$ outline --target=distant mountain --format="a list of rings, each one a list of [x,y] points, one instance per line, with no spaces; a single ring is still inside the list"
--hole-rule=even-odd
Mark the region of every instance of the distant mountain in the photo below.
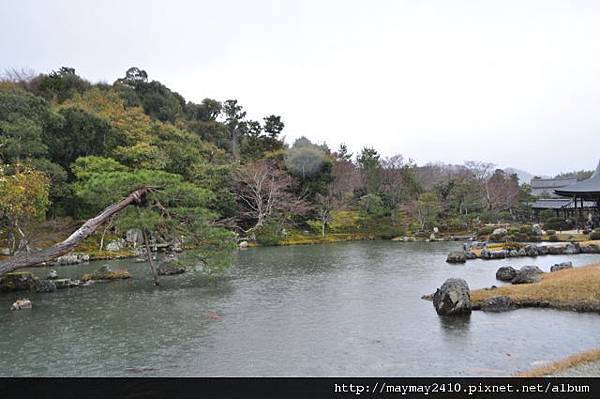
[[[526,171],[520,170],[521,169],[511,168],[510,167],[504,169],[505,173],[510,174],[517,174],[520,184],[529,184],[531,180],[535,175],[532,174]]]

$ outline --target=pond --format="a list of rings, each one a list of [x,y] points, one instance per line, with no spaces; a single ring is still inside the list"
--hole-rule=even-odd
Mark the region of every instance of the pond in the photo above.
[[[114,267],[127,267],[134,277],[127,280],[30,296],[34,309],[14,312],[8,310],[16,294],[0,295],[0,374],[6,376],[110,376],[133,375],[168,376],[393,376],[506,375],[597,346],[600,341],[600,315],[541,309],[524,309],[498,314],[475,312],[468,318],[440,318],[431,303],[420,299],[423,294],[431,293],[448,277],[463,277],[473,289],[497,284],[494,273],[499,266],[535,264],[547,271],[552,264],[571,259],[576,266],[600,261],[600,255],[551,256],[487,261],[474,260],[462,265],[450,265],[445,262],[447,253],[460,247],[461,243],[402,243],[387,241],[374,241],[308,246],[260,248],[239,251],[235,255],[233,267],[223,276],[212,279],[193,273],[161,278],[161,287],[154,288],[146,265],[125,260],[58,267],[59,275],[76,278],[107,263]],[[38,268],[33,271],[40,276],[47,275],[48,268]]]

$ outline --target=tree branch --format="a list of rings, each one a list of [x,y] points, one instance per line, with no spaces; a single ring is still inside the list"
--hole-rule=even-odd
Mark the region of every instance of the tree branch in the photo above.
[[[83,240],[91,234],[113,216],[132,204],[140,204],[143,200],[146,194],[153,189],[144,187],[130,193],[127,197],[120,201],[107,207],[99,214],[93,218],[88,220],[65,240],[49,248],[35,252],[28,253],[23,256],[16,256],[7,261],[0,263],[0,275],[22,268],[33,266],[49,261],[68,252],[78,245]]]

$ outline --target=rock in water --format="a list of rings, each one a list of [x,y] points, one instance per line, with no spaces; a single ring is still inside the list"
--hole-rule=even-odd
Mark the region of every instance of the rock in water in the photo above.
[[[466,257],[464,252],[460,251],[453,251],[448,254],[446,262],[451,263],[465,263],[466,261]]]
[[[180,262],[176,259],[172,259],[162,263],[159,267],[157,271],[159,275],[175,275],[184,273],[186,270],[186,268],[180,264]]]
[[[56,270],[52,269],[48,271],[47,279],[52,280],[56,279],[58,278],[58,274]]]
[[[496,279],[502,281],[507,281],[507,282],[511,281],[515,278],[517,274],[517,270],[510,266],[504,266],[506,267],[501,267],[497,270],[496,275]]]
[[[468,285],[465,280],[461,279],[452,278],[445,281],[441,287],[433,294],[433,303],[438,315],[452,315],[467,314],[471,313],[470,291]]]
[[[536,266],[524,266],[519,270],[517,274],[512,281],[512,284],[525,284],[534,283],[540,281],[541,277],[544,272]]]
[[[96,281],[99,280],[112,280],[125,279],[130,278],[130,273],[124,269],[119,269],[114,271],[107,265],[105,265],[91,274],[87,273],[82,276],[81,281],[86,282],[92,280]]]
[[[568,261],[566,262],[564,262],[556,264],[552,266],[550,271],[553,272],[555,272],[561,270],[573,268],[572,262]]]
[[[498,297],[493,297],[486,299],[482,305],[481,303],[481,310],[491,312],[500,312],[512,310],[517,308],[516,304],[513,301],[510,297],[506,296],[496,296]]]
[[[13,303],[10,309],[13,310],[30,309],[32,308],[32,304],[30,300],[25,298],[17,300]]]

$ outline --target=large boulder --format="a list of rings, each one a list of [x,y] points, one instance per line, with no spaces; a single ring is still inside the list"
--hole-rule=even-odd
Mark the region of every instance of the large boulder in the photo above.
[[[449,253],[447,257],[446,262],[451,263],[465,263],[466,261],[466,257],[464,252],[462,251],[454,251]]]
[[[92,273],[87,273],[82,276],[81,280],[85,282],[92,280],[94,281],[103,280],[110,280],[127,279],[131,277],[129,272],[124,269],[112,270],[109,265],[104,265],[99,269]]]
[[[575,243],[571,243],[567,244],[564,250],[564,254],[577,254],[581,252],[579,244]]]
[[[555,272],[560,270],[569,269],[573,268],[573,265],[571,261],[566,261],[568,262],[563,262],[553,265],[550,270],[551,272]]]
[[[131,244],[135,247],[144,243],[143,234],[142,230],[140,229],[128,229],[125,235],[125,241],[130,244]]]
[[[522,250],[524,254],[524,256],[535,257],[537,257],[539,254],[538,247],[534,245],[528,245],[524,248],[522,248]]]
[[[517,306],[511,298],[507,296],[497,296],[489,298],[482,303],[480,307],[481,310],[489,312],[500,312],[512,310],[517,308]]]
[[[497,270],[496,274],[496,278],[497,280],[509,282],[513,280],[516,276],[518,272],[517,270],[510,266],[504,266],[506,267],[501,267]]]
[[[125,241],[121,239],[117,240],[115,240],[108,243],[105,248],[108,251],[113,252],[117,252],[123,250],[125,247]]]
[[[490,236],[490,240],[498,242],[499,241],[503,241],[508,232],[507,229],[503,228],[498,228],[494,230]]]
[[[187,269],[176,259],[170,259],[160,264],[157,271],[159,275],[175,275],[184,273]]]
[[[465,280],[461,279],[451,278],[444,282],[442,286],[433,294],[433,303],[437,313],[440,315],[454,315],[467,314],[471,313],[470,291],[468,285]]]
[[[511,282],[514,284],[525,284],[534,283],[540,281],[542,276],[544,272],[536,266],[524,266],[519,270],[517,274]]]
[[[538,224],[533,224],[531,230],[531,234],[535,236],[541,236],[543,233],[543,231],[540,225]]]

